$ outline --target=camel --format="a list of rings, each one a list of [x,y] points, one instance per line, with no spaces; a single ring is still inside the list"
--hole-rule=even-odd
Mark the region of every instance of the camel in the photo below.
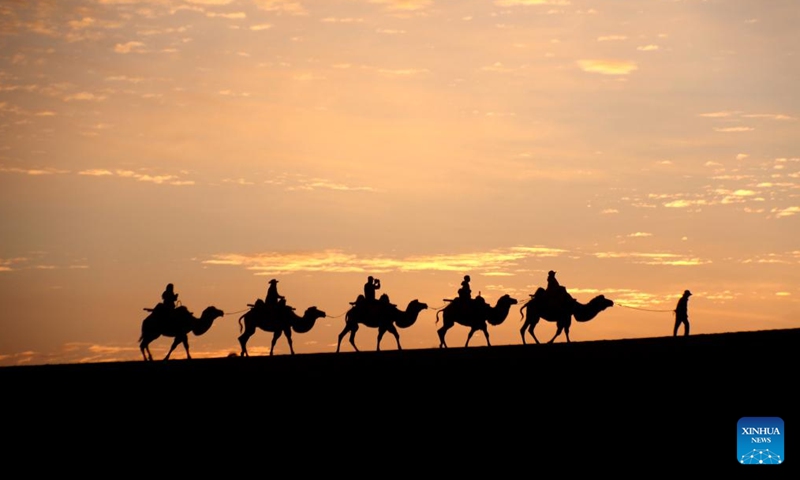
[[[483,332],[487,342],[487,346],[491,346],[487,327],[487,323],[494,326],[502,324],[508,315],[511,305],[518,304],[517,300],[506,294],[499,298],[494,307],[488,305],[480,295],[467,304],[461,299],[452,300],[447,306],[437,312],[435,323],[439,323],[439,313],[442,313],[443,326],[437,332],[440,339],[440,348],[446,348],[445,333],[457,323],[471,328],[466,341],[465,347],[467,347],[474,333],[479,330]]]
[[[295,354],[291,333],[306,333],[312,329],[317,319],[326,317],[326,313],[312,306],[307,309],[302,317],[298,316],[294,308],[283,304],[276,305],[276,312],[265,305],[252,308],[239,318],[240,332],[245,331],[237,338],[242,348],[241,356],[249,356],[246,347],[247,340],[255,333],[257,328],[274,333],[270,349],[269,356],[273,355],[275,344],[282,334],[286,336],[291,354]],[[244,328],[241,324],[244,319]]]
[[[360,324],[372,328],[378,328],[377,351],[380,351],[380,344],[383,336],[388,331],[395,337],[398,350],[402,350],[400,343],[397,327],[405,329],[411,326],[415,323],[420,312],[428,308],[426,304],[415,299],[410,301],[405,311],[400,310],[394,305],[388,303],[388,298],[384,303],[385,295],[372,305],[364,305],[358,301],[345,315],[345,327],[339,335],[336,352],[339,353],[342,340],[346,334],[350,333],[349,341],[356,351],[359,351],[354,340]]]
[[[169,312],[159,308],[145,310],[152,312],[142,321],[142,332],[139,340],[142,353],[145,361],[153,361],[149,347],[150,343],[161,336],[174,337],[174,341],[166,356],[163,360],[168,360],[171,354],[179,344],[183,343],[187,355],[187,359],[191,359],[188,343],[188,336],[190,332],[197,336],[202,335],[210,329],[215,319],[224,316],[223,311],[211,306],[207,307],[202,313],[198,320],[185,306],[180,306]],[[170,317],[165,317],[164,313],[169,313]]]
[[[526,343],[525,334],[526,328],[538,345],[540,343],[533,331],[540,319],[551,322],[555,322],[557,326],[557,333],[546,343],[552,343],[564,331],[568,343],[570,342],[569,333],[572,317],[579,322],[586,322],[594,318],[601,312],[614,305],[613,301],[600,294],[585,304],[581,304],[564,290],[561,294],[554,297],[541,286],[520,309],[521,317],[526,320],[520,331],[524,345]],[[527,311],[527,319],[524,312]]]

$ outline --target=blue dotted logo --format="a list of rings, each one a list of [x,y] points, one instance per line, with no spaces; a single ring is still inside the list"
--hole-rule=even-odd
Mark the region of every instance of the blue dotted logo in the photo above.
[[[784,421],[778,417],[743,417],[737,422],[737,454],[739,463],[745,465],[776,465],[784,463]]]

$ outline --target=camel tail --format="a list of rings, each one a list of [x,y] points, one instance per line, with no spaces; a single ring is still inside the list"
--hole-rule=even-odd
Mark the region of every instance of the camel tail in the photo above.
[[[435,324],[439,324],[438,323],[440,319],[439,320],[439,315],[442,310],[437,310],[436,317],[436,319]]]
[[[521,318],[520,321],[523,321],[525,316],[524,311],[528,305],[529,302],[524,303],[520,309]]]
[[[241,316],[240,316],[238,321],[240,328],[240,333],[241,333],[243,329],[242,320],[245,316],[248,313],[246,313]]]

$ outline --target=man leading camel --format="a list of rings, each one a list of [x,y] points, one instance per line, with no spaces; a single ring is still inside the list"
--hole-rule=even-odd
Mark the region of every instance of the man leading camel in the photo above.
[[[688,302],[689,298],[692,294],[689,290],[685,290],[681,298],[680,298],[674,311],[675,315],[675,322],[673,336],[677,336],[680,325],[683,324],[684,328],[684,336],[689,336],[690,327],[688,319]]]

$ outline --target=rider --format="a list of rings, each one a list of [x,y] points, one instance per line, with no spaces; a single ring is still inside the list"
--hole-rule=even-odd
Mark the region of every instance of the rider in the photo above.
[[[174,292],[174,286],[171,282],[166,287],[164,291],[161,296],[162,298],[162,304],[166,310],[174,310],[176,302],[178,298],[178,294]]]
[[[547,291],[552,292],[556,291],[560,286],[559,282],[558,281],[555,276],[556,272],[552,270],[548,272],[547,283]]]
[[[285,297],[278,294],[277,287],[278,279],[271,279],[269,282],[270,286],[268,288],[267,294],[265,300],[266,306],[276,306],[281,300],[285,301]]]
[[[380,289],[380,280],[369,276],[367,281],[364,286],[364,297],[367,302],[371,303],[375,302],[376,298],[376,290]]]
[[[465,275],[461,283],[461,287],[458,291],[458,298],[464,300],[471,300],[471,289],[469,284],[471,279],[469,275]]]

